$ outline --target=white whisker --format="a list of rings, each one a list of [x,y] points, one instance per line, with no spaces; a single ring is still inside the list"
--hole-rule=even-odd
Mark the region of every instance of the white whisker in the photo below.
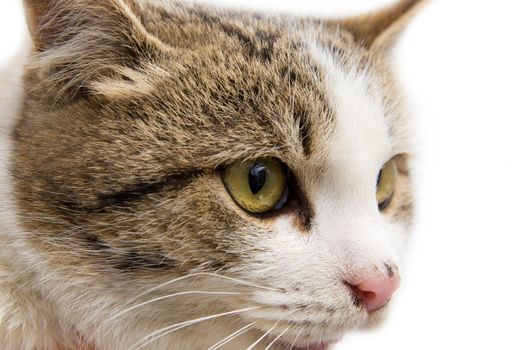
[[[255,322],[252,323],[247,325],[238,330],[211,346],[208,350],[215,350],[221,347],[242,334],[249,330],[255,323]]]
[[[173,297],[187,295],[193,295],[197,294],[204,295],[241,295],[244,293],[234,292],[218,292],[196,291],[187,291],[183,292],[175,293],[159,297],[143,302],[119,312],[111,317],[106,321],[108,322],[126,313],[138,308],[149,304],[155,302],[159,301]]]
[[[288,348],[287,346],[287,350],[289,349],[293,349],[299,337],[303,332],[306,326],[305,324],[298,333],[294,339],[294,340]]]
[[[269,334],[274,330],[282,319],[282,318],[276,322],[272,328],[271,328],[266,332],[259,338],[249,347],[245,350],[251,350],[260,342]]]
[[[183,280],[193,277],[208,276],[216,277],[235,282],[242,285],[249,286],[262,289],[281,292],[282,290],[275,288],[260,285],[250,282],[231,277],[225,276],[219,274],[207,272],[198,272],[173,279],[169,281],[165,282],[142,293],[135,297],[133,300],[135,300],[143,296],[159,289],[170,284]]]
[[[163,328],[154,332],[143,338],[134,344],[135,346],[141,343],[143,344],[138,347],[134,350],[139,350],[152,342],[162,337],[175,331],[183,328],[189,326],[208,320],[220,317],[249,311],[262,308],[258,306],[256,307],[251,307],[232,311],[213,315],[202,317],[195,319],[171,325]],[[153,338],[148,340],[147,339],[153,337]]]
[[[269,350],[273,344],[277,342],[277,340],[283,336],[292,326],[293,325],[290,325],[282,331],[269,345],[265,348],[265,350]]]

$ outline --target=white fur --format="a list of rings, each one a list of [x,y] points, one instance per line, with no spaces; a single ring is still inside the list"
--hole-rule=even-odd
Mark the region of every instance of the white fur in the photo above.
[[[383,264],[398,265],[401,243],[404,239],[404,228],[383,218],[377,208],[376,193],[376,179],[380,168],[396,153],[395,141],[390,138],[384,109],[374,79],[366,72],[348,71],[341,67],[331,55],[311,42],[311,54],[323,70],[326,78],[326,88],[337,119],[335,131],[328,143],[329,155],[323,164],[324,172],[322,177],[310,183],[306,189],[311,198],[315,213],[311,231],[306,234],[297,230],[291,217],[279,219],[276,236],[260,243],[269,253],[261,253],[258,258],[260,263],[258,276],[251,274],[251,278],[270,278],[274,286],[285,288],[289,291],[286,295],[263,291],[257,293],[255,298],[259,303],[277,306],[285,304],[291,305],[303,302],[312,305],[320,303],[338,310],[333,313],[318,311],[313,308],[308,308],[301,312],[290,313],[287,319],[302,322],[323,323],[323,327],[313,327],[302,332],[297,344],[303,346],[314,341],[338,339],[344,332],[344,328],[363,326],[375,321],[365,312],[353,306],[351,294],[342,280],[357,284],[371,278],[387,275]],[[256,316],[273,319],[282,314],[265,310],[256,312]],[[286,334],[285,338],[289,341],[299,334],[300,329],[294,329]]]
[[[347,264],[349,269],[357,270],[354,276],[349,277],[357,283],[367,276],[359,276],[361,269],[369,269],[374,266],[382,267],[384,263],[395,263],[396,253],[392,250],[391,229],[377,209],[376,190],[376,179],[381,168],[393,155],[393,142],[389,136],[386,116],[379,96],[377,83],[366,72],[346,71],[327,53],[318,47],[312,46],[311,53],[326,71],[327,89],[337,116],[335,135],[330,141],[329,154],[326,164],[325,175],[321,180],[320,189],[315,199],[319,222],[318,227],[323,236],[332,243],[332,252],[339,252],[342,264]]]

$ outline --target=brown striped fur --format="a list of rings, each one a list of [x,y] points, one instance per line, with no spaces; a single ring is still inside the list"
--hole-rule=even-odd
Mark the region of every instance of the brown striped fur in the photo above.
[[[244,279],[251,277],[245,268],[254,264],[254,257],[267,251],[259,242],[275,235],[278,217],[253,218],[235,205],[222,185],[219,170],[237,160],[272,156],[288,164],[306,198],[310,184],[324,175],[323,165],[328,153],[326,141],[333,136],[336,116],[325,87],[327,80],[323,67],[312,56],[308,41],[314,41],[333,55],[341,65],[373,76],[385,107],[391,138],[404,138],[406,120],[399,92],[388,64],[388,48],[421,1],[405,1],[373,16],[329,21],[220,10],[198,5],[148,0],[24,0],[33,46],[23,74],[24,97],[16,125],[11,132],[12,155],[9,169],[19,234],[5,234],[1,241],[14,250],[0,254],[0,272],[10,275],[0,280],[0,302],[13,315],[0,317],[0,345],[47,350],[73,348],[86,341],[99,349],[127,349],[145,334],[175,322],[246,306],[244,297],[195,297],[164,301],[113,323],[104,323],[114,314],[133,303],[132,297],[175,277],[197,272],[217,272]],[[395,199],[385,215],[405,227],[412,219],[412,203],[408,155],[398,158],[402,170]],[[229,323],[181,331],[175,349],[199,349],[195,338],[208,336],[206,329],[218,329],[208,346],[235,330],[236,318]],[[253,290],[212,279],[202,282],[197,278],[192,285],[183,285],[175,291],[199,289],[249,292]],[[274,286],[272,279],[256,273],[251,279],[258,284]],[[269,327],[262,321],[260,330],[247,333],[251,342]],[[296,226],[309,234],[303,218],[296,218]],[[170,343],[161,339],[152,349],[170,348]],[[160,289],[155,296],[174,291]],[[315,219],[315,205],[309,214]]]

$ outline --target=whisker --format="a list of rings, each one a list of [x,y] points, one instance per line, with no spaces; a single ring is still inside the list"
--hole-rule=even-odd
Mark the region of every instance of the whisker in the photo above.
[[[197,294],[204,295],[241,295],[244,293],[234,292],[219,292],[197,291],[187,291],[183,292],[175,293],[159,297],[143,302],[119,312],[108,319],[107,322],[109,322],[114,319],[126,313],[138,308],[149,304],[155,302],[159,301],[173,297],[187,295],[193,295]]]
[[[210,276],[220,278],[238,283],[239,284],[252,287],[257,288],[274,291],[282,292],[282,289],[273,288],[271,287],[263,286],[250,282],[235,278],[221,275],[219,274],[207,272],[198,272],[191,274],[187,275],[170,280],[148,290],[136,296],[132,301],[137,299],[143,296],[159,289],[173,283],[193,277],[206,276]]]
[[[163,328],[154,332],[143,338],[134,344],[134,346],[144,343],[134,350],[139,350],[152,342],[162,337],[175,331],[197,323],[216,318],[229,315],[236,314],[253,310],[261,308],[257,306],[232,311],[213,315],[202,317],[195,319],[171,325]],[[153,338],[148,340],[147,339],[153,337]]]
[[[287,346],[287,350],[289,349],[293,349],[299,337],[303,332],[306,326],[306,324],[305,324],[298,333],[295,338],[293,342],[288,348]]]
[[[277,342],[277,340],[283,336],[292,326],[293,325],[290,325],[282,331],[269,345],[265,348],[265,350],[269,350],[273,344]]]
[[[252,323],[247,325],[238,330],[211,346],[208,350],[215,350],[221,347],[242,334],[249,330],[255,323],[255,322]]]
[[[249,347],[245,350],[251,350],[260,342],[269,334],[277,327],[281,320],[279,320],[274,324],[275,325],[266,332],[258,339]]]
[[[216,277],[221,278],[247,286],[258,288],[266,290],[281,292],[284,290],[282,289],[265,286],[248,281],[236,278],[226,276],[215,273],[203,273],[206,274]]]

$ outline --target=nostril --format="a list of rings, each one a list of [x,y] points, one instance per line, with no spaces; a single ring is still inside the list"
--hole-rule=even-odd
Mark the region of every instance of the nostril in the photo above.
[[[372,300],[376,298],[378,296],[373,292],[367,291],[363,291],[356,287],[357,291],[358,299],[362,301],[365,300]]]
[[[356,285],[351,284],[345,281],[344,282],[345,286],[350,289],[351,293],[354,297],[354,305],[357,306],[363,305],[364,301],[367,300],[374,298],[375,296],[374,292],[360,290],[358,286]]]
[[[400,279],[397,277],[383,277],[379,278],[376,278],[354,285],[344,282],[352,291],[358,302],[365,307],[368,312],[372,312],[380,308],[386,304],[400,285]]]

